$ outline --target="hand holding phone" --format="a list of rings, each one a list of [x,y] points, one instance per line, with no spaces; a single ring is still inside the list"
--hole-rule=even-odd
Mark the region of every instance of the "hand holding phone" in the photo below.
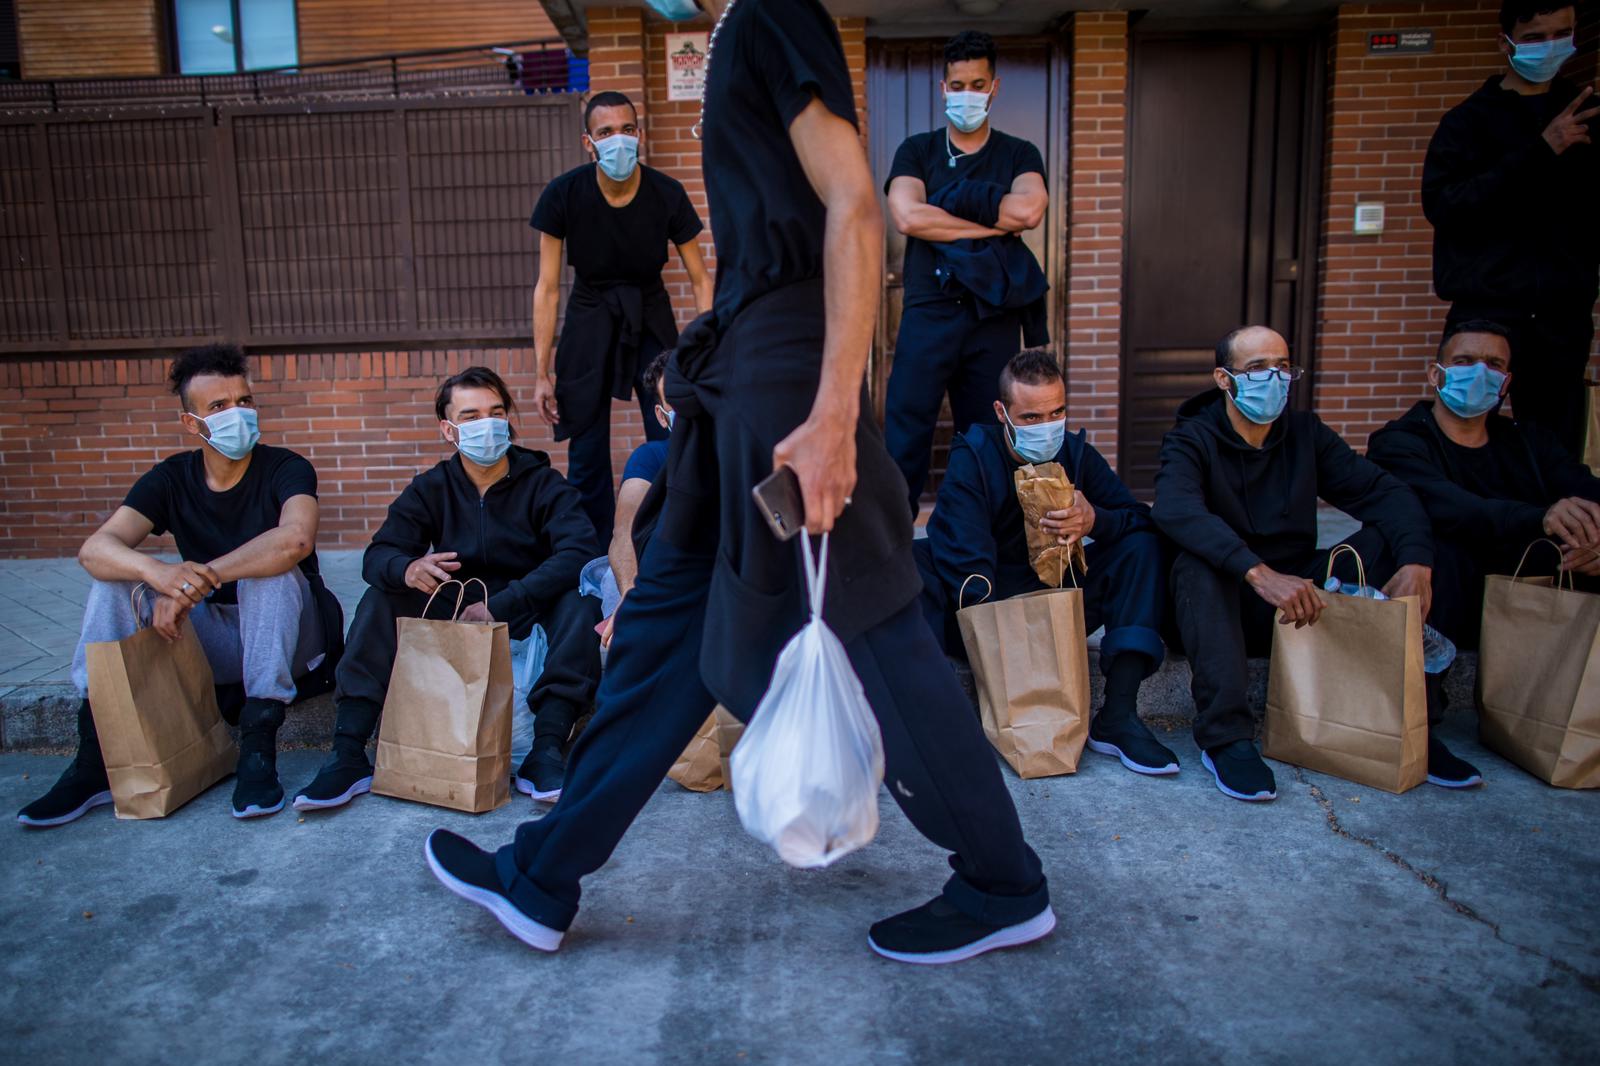
[[[805,528],[805,513],[802,495],[798,478],[791,467],[784,464],[752,489],[752,495],[764,518],[774,534],[781,542],[788,540]]]

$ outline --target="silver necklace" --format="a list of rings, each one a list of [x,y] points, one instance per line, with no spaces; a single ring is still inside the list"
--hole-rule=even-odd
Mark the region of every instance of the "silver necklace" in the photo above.
[[[703,88],[700,113],[696,122],[691,128],[691,134],[697,141],[701,140],[705,121],[705,102],[709,92],[709,75],[716,40],[725,22],[739,0],[728,0],[709,35],[705,62],[706,78]]]
[[[956,167],[958,160],[982,151],[986,147],[992,133],[992,126],[989,134],[986,134],[983,144],[972,152],[956,153],[951,142],[948,127],[945,129],[947,153],[949,157],[948,164],[950,168]]]

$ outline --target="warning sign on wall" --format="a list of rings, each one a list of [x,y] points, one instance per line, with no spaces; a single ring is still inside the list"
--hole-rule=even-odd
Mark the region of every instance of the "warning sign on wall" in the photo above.
[[[703,97],[705,82],[708,33],[668,33],[666,40],[668,67],[667,73],[668,87],[668,99],[672,101],[699,101]]]
[[[1368,33],[1368,54],[1376,55],[1387,54],[1426,54],[1434,52],[1434,32],[1430,29],[1408,29],[1402,30],[1373,31]]]

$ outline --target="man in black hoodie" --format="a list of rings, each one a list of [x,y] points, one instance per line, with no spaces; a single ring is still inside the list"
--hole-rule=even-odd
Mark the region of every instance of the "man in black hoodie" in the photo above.
[[[1345,541],[1359,552],[1368,578],[1389,596],[1418,595],[1425,617],[1429,606],[1433,550],[1426,513],[1406,486],[1354,452],[1311,411],[1285,411],[1290,382],[1299,377],[1283,337],[1258,325],[1234,331],[1218,342],[1213,388],[1185,402],[1162,445],[1152,518],[1179,549],[1171,574],[1172,604],[1192,673],[1192,691],[1197,710],[1194,732],[1205,764],[1223,793],[1248,802],[1275,799],[1275,779],[1253,743],[1255,723],[1246,703],[1247,654],[1268,654],[1275,612],[1283,611],[1282,624],[1315,625],[1323,605],[1317,588],[1327,574],[1329,552],[1317,549],[1319,497],[1368,524]],[[1346,554],[1334,569],[1344,581],[1354,581],[1357,569]],[[1430,772],[1454,756],[1430,742]]]
[[[1427,380],[1438,391],[1438,402],[1420,400],[1406,415],[1371,435],[1368,456],[1414,489],[1431,519],[1435,544],[1434,599],[1429,623],[1464,651],[1478,648],[1485,574],[1551,574],[1557,566],[1574,574],[1578,586],[1600,590],[1600,480],[1567,452],[1546,428],[1494,413],[1511,384],[1513,356],[1505,329],[1489,321],[1466,322],[1447,331]],[[1430,675],[1430,719],[1442,713],[1442,679]],[[1548,547],[1528,553],[1529,545],[1546,536],[1562,546],[1559,561]]]
[[[553,800],[560,795],[565,764],[562,749],[582,708],[591,702],[599,682],[598,601],[577,592],[582,565],[599,553],[596,537],[579,495],[551,465],[547,454],[511,445],[509,418],[515,407],[503,379],[486,367],[470,367],[442,383],[435,404],[441,435],[460,452],[416,477],[396,500],[364,556],[363,575],[370,586],[357,608],[337,676],[335,736],[332,755],[293,803],[300,810],[340,806],[370,789],[372,768],[365,751],[383,704],[397,649],[396,619],[421,616],[431,594],[446,580],[482,579],[488,591],[488,600],[470,604],[459,617],[466,622],[508,622],[512,640],[526,637],[535,623],[544,627],[550,645],[544,669],[527,697],[535,718],[535,742],[516,774],[517,788],[539,800]]]
[[[1511,397],[1518,421],[1542,423],[1575,456],[1581,451],[1584,421],[1584,376],[1593,337],[1593,312],[1600,283],[1600,154],[1592,142],[1592,124],[1600,112],[1590,89],[1556,77],[1557,71],[1574,50],[1576,6],[1568,0],[1504,0],[1500,13],[1500,47],[1508,66],[1444,116],[1430,143],[1423,169],[1422,202],[1434,230],[1434,286],[1438,297],[1452,302],[1448,325],[1484,318],[1508,327],[1517,363]]]

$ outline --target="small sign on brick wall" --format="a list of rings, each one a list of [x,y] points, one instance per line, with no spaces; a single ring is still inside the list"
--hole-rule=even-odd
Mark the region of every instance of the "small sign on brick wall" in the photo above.
[[[707,57],[708,34],[704,32],[694,33],[675,33],[666,35],[668,99],[672,101],[698,101],[702,99],[705,85],[705,65]]]
[[[1430,29],[1404,29],[1368,32],[1368,55],[1409,54],[1431,54],[1434,50],[1434,31]]]

